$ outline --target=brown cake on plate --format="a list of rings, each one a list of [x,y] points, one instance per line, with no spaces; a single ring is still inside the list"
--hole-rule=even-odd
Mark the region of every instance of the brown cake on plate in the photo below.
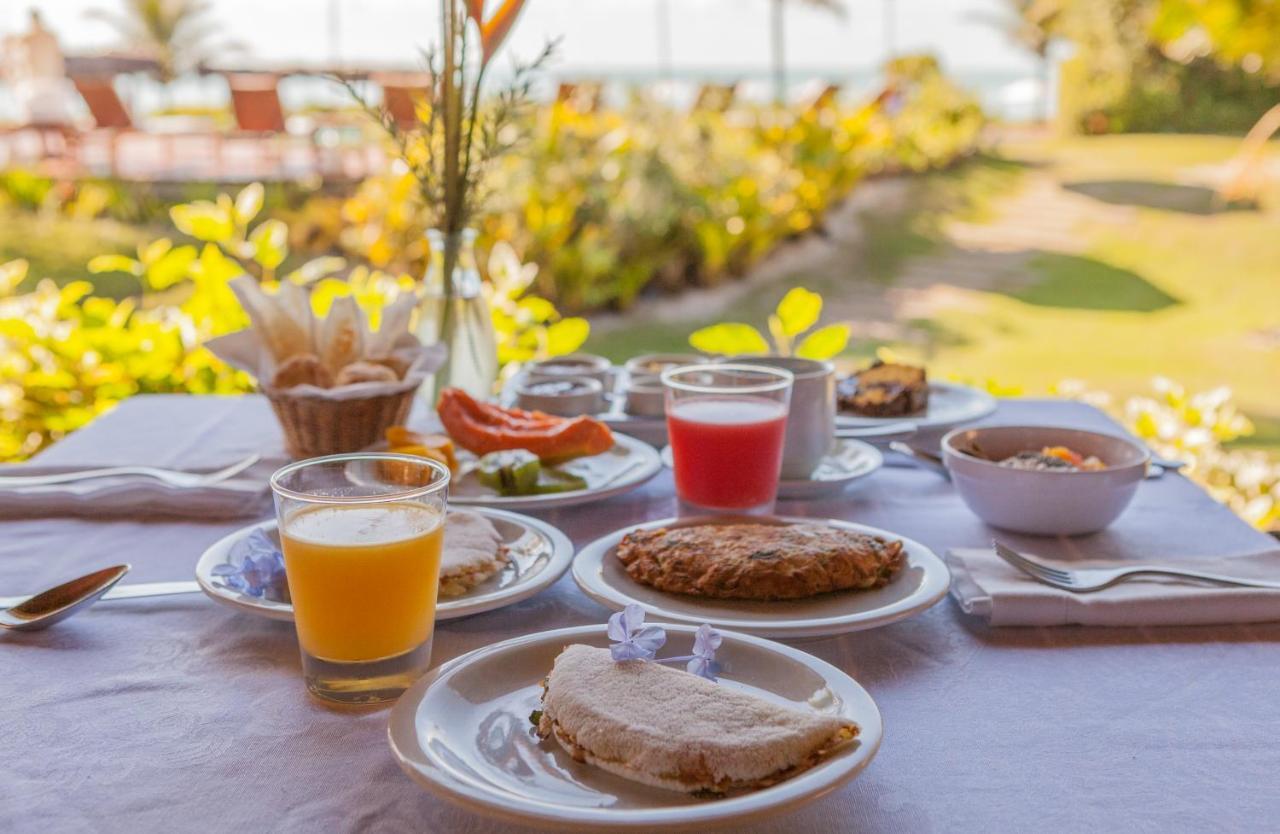
[[[864,370],[840,381],[837,387],[837,398],[840,411],[868,417],[901,417],[921,414],[926,410],[928,403],[928,382],[923,368],[901,364],[877,362]]]

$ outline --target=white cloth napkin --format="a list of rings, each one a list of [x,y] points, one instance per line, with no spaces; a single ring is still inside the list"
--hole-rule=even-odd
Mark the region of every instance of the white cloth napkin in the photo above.
[[[991,549],[952,549],[947,556],[952,575],[951,594],[965,613],[986,619],[992,626],[1055,626],[1073,624],[1107,626],[1139,626],[1229,624],[1280,620],[1280,590],[1231,587],[1173,578],[1137,577],[1098,592],[1075,594],[1040,583],[1000,559]],[[1280,550],[1238,556],[1197,559],[1179,558],[1173,565],[1248,579],[1280,581]],[[1043,561],[1067,568],[1111,568],[1124,566],[1114,561]],[[1143,559],[1142,564],[1161,564],[1159,559]]]
[[[204,473],[223,468],[256,453],[263,456],[257,463],[228,480],[208,486],[189,488],[174,487],[151,478],[135,476],[107,477],[60,485],[0,487],[0,517],[71,516],[99,518],[122,517],[145,519],[154,517],[227,518],[267,515],[271,508],[268,478],[287,458],[277,423],[265,398],[256,395],[239,397],[150,395],[132,398],[22,465],[0,466],[0,476],[47,474],[126,465],[142,465]]]

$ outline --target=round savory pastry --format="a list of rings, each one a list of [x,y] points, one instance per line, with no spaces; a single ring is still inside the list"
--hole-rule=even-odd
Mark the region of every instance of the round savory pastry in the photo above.
[[[272,379],[272,387],[278,390],[283,390],[306,384],[322,388],[331,388],[335,382],[333,376],[316,355],[311,353],[300,353],[292,356],[278,367]]]
[[[904,564],[903,543],[819,523],[782,525],[758,524],[705,525],[639,530],[625,535],[615,551],[630,578],[663,591],[713,598],[759,600],[791,600],[842,590],[867,590],[883,587],[900,572]]]
[[[338,373],[335,380],[335,386],[340,387],[359,383],[370,382],[386,383],[395,382],[399,379],[394,370],[384,365],[363,361],[356,361],[345,366]]]

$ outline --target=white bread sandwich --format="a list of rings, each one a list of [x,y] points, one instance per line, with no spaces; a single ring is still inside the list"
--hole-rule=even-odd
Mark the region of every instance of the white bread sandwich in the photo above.
[[[724,794],[768,787],[809,769],[856,736],[860,728],[848,719],[783,706],[681,670],[642,660],[614,661],[608,649],[571,644],[558,656],[544,685],[543,706],[536,730],[542,738],[553,737],[574,759],[641,783],[688,793]]]
[[[441,559],[439,593],[441,597],[455,597],[467,592],[502,569],[508,561],[507,549],[494,525],[485,517],[471,511],[451,510],[447,513]]]

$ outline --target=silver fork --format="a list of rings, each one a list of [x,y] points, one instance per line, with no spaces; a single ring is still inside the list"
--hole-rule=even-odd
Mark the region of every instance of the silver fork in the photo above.
[[[245,470],[260,460],[261,455],[255,454],[224,468],[210,473],[198,473],[143,466],[125,466],[37,475],[0,476],[0,487],[17,487],[51,485],[105,477],[128,475],[153,478],[177,487],[196,487],[212,485],[227,480]]]
[[[1158,575],[1191,578],[1235,586],[1280,589],[1280,583],[1232,577],[1213,573],[1156,566],[1142,565],[1116,569],[1082,569],[1068,570],[1050,566],[1022,555],[997,541],[992,541],[996,554],[1006,562],[1044,584],[1075,593],[1086,593],[1101,590],[1138,575]]]

